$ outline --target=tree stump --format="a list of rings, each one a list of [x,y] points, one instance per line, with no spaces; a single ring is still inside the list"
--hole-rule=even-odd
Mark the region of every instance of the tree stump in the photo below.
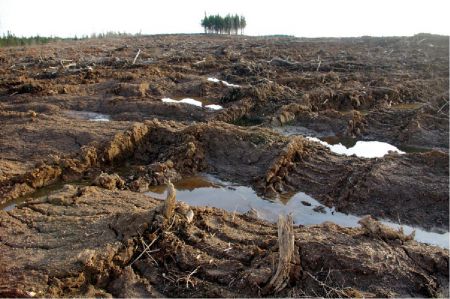
[[[295,248],[294,244],[293,221],[292,216],[288,215],[286,216],[280,215],[278,221],[278,237],[279,255],[279,259],[278,266],[276,272],[268,284],[264,289],[264,293],[272,292],[277,293],[284,289],[289,282],[291,267],[294,260],[294,252]]]

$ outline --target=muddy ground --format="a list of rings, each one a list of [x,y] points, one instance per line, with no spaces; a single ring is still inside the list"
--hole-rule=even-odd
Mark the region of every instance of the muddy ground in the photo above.
[[[445,296],[448,292],[448,251],[398,237],[388,238],[368,232],[366,228],[345,228],[329,223],[313,226],[295,227],[295,262],[285,288],[276,294],[268,285],[277,265],[276,226],[245,215],[230,214],[213,208],[195,208],[193,222],[188,223],[177,213],[171,226],[158,218],[157,202],[142,194],[151,185],[160,185],[199,173],[210,173],[220,178],[249,186],[268,199],[301,191],[342,212],[383,219],[436,231],[449,231],[448,129],[449,37],[422,35],[405,38],[308,39],[198,36],[180,35],[88,40],[0,50],[0,199],[3,208],[13,201],[26,202],[0,214],[1,265],[0,294],[4,296],[298,296]],[[382,158],[370,159],[335,154],[325,147],[302,136],[285,136],[281,133],[286,126],[295,127],[314,136],[335,136],[388,142],[400,148],[413,149],[405,154],[390,153]],[[221,105],[224,109],[216,110],[184,104],[162,103],[161,98],[193,98],[207,104]],[[38,189],[65,183],[76,184],[39,199],[26,199]],[[80,111],[105,114],[111,121],[92,121]],[[153,242],[154,253],[138,258],[144,242]],[[212,77],[237,85],[207,81]],[[80,182],[99,187],[75,187]]]
[[[295,252],[289,276],[289,286],[276,294],[267,286],[277,266],[278,256],[276,228],[273,224],[263,222],[249,215],[230,214],[214,208],[194,208],[191,223],[185,217],[188,207],[178,204],[172,219],[164,220],[156,201],[137,193],[127,191],[117,192],[95,187],[78,187],[67,185],[63,190],[46,198],[29,202],[9,213],[1,211],[2,256],[1,265],[3,269],[0,292],[4,296],[19,296],[158,297],[164,296],[185,297],[288,296],[369,297],[414,296],[445,296],[448,277],[448,251],[410,241],[403,241],[397,237],[390,238],[382,234],[373,235],[362,228],[343,228],[331,223],[306,227],[295,227]],[[148,254],[140,255],[148,245]]]

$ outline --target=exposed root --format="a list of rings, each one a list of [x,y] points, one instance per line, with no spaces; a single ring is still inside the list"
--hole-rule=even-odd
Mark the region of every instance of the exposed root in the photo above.
[[[328,271],[328,273],[325,279],[325,281],[321,281],[318,279],[313,275],[307,271],[305,271],[306,274],[317,283],[321,288],[322,286],[324,296],[322,297],[329,298],[337,298],[335,297],[344,298],[363,298],[363,295],[359,292],[355,290],[352,288],[338,288],[331,286],[327,284],[327,280],[328,280],[330,275],[330,271]]]
[[[158,240],[159,236],[156,236],[148,245],[141,236],[140,240],[143,246],[143,250],[130,264],[130,266],[134,264],[136,262],[145,254],[147,254],[148,257],[152,259],[153,263],[154,262],[157,266],[158,264],[154,258],[152,257],[150,253],[159,251],[159,249],[151,250],[150,249],[153,244]]]

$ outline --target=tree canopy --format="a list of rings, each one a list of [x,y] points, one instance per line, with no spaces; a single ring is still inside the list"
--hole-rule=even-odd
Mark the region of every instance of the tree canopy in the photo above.
[[[201,24],[205,31],[205,33],[228,34],[236,34],[236,36],[239,32],[243,35],[243,31],[247,24],[244,16],[238,16],[237,14],[233,15],[228,14],[224,17],[218,15],[211,15],[207,16],[205,12],[205,17],[202,19]]]

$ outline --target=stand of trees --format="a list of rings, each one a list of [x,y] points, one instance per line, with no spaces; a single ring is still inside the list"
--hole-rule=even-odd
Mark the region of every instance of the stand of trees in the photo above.
[[[243,31],[247,24],[244,16],[238,16],[237,14],[233,15],[227,14],[224,18],[219,15],[213,15],[207,16],[205,13],[205,17],[202,19],[201,24],[205,31],[205,33],[228,34],[236,34],[236,36],[239,32],[243,35]]]
[[[62,40],[62,38],[56,37],[45,37],[37,35],[38,36],[24,37],[18,37],[9,31],[7,31],[7,33],[0,36],[0,47],[15,46],[36,45],[49,43],[49,42]]]
[[[73,37],[66,37],[64,38],[53,36],[48,37],[42,36],[19,37],[7,30],[7,33],[0,36],[0,47],[16,46],[37,45],[44,44],[52,42],[66,41],[73,40],[80,40],[89,39],[117,37],[128,36],[141,36],[140,32],[135,34],[120,32],[109,31],[105,33],[94,33],[89,36],[88,35],[84,35],[80,37],[75,36]]]

